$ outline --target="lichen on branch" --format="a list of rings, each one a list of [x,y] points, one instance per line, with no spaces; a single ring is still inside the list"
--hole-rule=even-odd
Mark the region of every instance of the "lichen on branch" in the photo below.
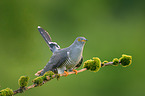
[[[28,84],[29,77],[27,76],[21,76],[19,80],[18,81],[20,87],[26,87]]]
[[[25,92],[23,91],[28,90],[32,88],[40,86],[51,80],[55,78],[58,79],[62,76],[66,76],[65,72],[64,74],[55,74],[51,71],[46,72],[43,76],[36,77],[38,78],[33,79],[33,85],[31,85],[27,87],[26,87],[28,84],[29,77],[27,76],[21,76],[19,80],[18,81],[20,88],[16,90],[13,91],[12,89],[8,88],[4,89],[0,91],[0,96],[9,96],[16,95],[14,94]],[[119,58],[114,58],[111,62],[105,61],[104,60],[101,64],[101,60],[97,57],[93,57],[93,59],[88,60],[84,62],[83,69],[77,71],[78,73],[88,70],[95,72],[98,72],[102,66],[103,67],[110,65],[114,65],[116,66],[119,65],[123,65],[121,66],[126,67],[130,65],[131,65],[132,61],[132,56],[127,55],[123,54],[121,58],[117,59]],[[70,72],[67,74],[75,74],[75,72]]]
[[[88,69],[86,70],[95,71],[93,72],[98,72],[101,67],[101,60],[97,57],[93,57],[93,59],[88,60],[84,62],[84,66],[83,67]]]
[[[0,91],[0,96],[12,96],[14,93],[12,89],[8,88],[4,89]]]
[[[127,67],[127,66],[131,65],[132,61],[132,56],[127,55],[123,54],[121,58],[119,59],[121,64],[123,67]]]

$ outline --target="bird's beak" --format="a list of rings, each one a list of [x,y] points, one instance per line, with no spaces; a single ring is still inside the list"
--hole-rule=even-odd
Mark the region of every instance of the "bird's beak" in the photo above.
[[[81,41],[84,42],[88,41],[89,40],[85,39],[83,40]]]

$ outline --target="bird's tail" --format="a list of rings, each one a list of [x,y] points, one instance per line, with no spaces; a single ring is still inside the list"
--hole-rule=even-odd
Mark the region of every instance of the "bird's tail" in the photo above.
[[[56,51],[56,50],[60,49],[60,47],[56,42],[52,42],[52,40],[49,34],[49,33],[39,26],[38,27],[38,31],[39,31],[41,35],[44,39],[52,52]]]
[[[48,32],[39,26],[38,25],[38,30],[46,42],[49,44],[49,42],[52,42],[52,40]]]

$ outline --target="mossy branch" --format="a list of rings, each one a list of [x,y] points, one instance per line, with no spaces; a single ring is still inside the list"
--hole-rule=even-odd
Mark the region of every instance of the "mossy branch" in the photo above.
[[[47,82],[55,78],[58,80],[61,76],[66,76],[65,72],[64,74],[55,74],[51,71],[46,72],[43,76],[36,77],[38,78],[33,79],[32,83],[33,81],[33,84],[32,85],[27,87],[29,78],[28,76],[21,76],[19,80],[18,81],[18,82],[20,86],[20,88],[16,90],[13,91],[12,89],[8,88],[4,89],[0,91],[0,96],[12,96],[18,93],[21,93],[32,88],[36,87],[41,86]],[[110,65],[115,65],[113,66],[122,65],[124,67],[125,67],[129,66],[132,62],[132,56],[126,55],[123,54],[121,58],[117,59],[119,58],[114,58],[112,62],[105,61],[101,63],[101,60],[97,57],[93,57],[93,59],[88,60],[84,62],[84,64],[83,69],[77,71],[77,73],[78,73],[88,70],[95,72],[98,72],[102,66],[103,67]],[[70,75],[71,74],[76,74],[76,72],[69,72],[68,74]]]

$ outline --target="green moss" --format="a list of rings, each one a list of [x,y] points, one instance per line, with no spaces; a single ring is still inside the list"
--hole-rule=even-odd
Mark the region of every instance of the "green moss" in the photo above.
[[[58,81],[60,78],[60,74],[56,74],[55,76],[57,79]]]
[[[12,96],[14,94],[12,89],[8,88],[4,89],[0,91],[0,96]]]
[[[93,60],[89,59],[91,60],[88,60],[84,62],[84,66],[82,67],[87,68],[88,71],[90,68],[91,63],[93,63]]]
[[[20,87],[24,87],[28,85],[29,76],[28,78],[28,76],[21,76],[19,80],[18,79],[18,84],[19,82]]]
[[[103,63],[108,63],[108,61],[103,61]]]
[[[55,74],[51,71],[47,71],[49,72],[44,72],[46,73],[42,76],[43,78],[43,80],[47,80],[47,76],[51,77],[50,78],[50,80],[54,78],[52,76]]]
[[[127,67],[127,66],[131,65],[132,61],[132,56],[127,55],[123,54],[121,58],[119,59],[121,64],[123,67]]]
[[[118,58],[114,58],[113,61],[113,65],[117,66],[119,63],[119,59]]]
[[[36,78],[32,81],[34,84],[41,85],[43,82],[43,78],[44,77],[40,76]]]
[[[108,61],[104,61],[101,63],[101,67],[104,67],[104,64],[107,63],[108,63]]]
[[[99,71],[99,70],[101,67],[101,62],[99,58],[95,57],[93,57],[93,60],[91,59],[84,62],[84,66],[83,67],[88,69],[86,70],[94,71],[95,72]]]

